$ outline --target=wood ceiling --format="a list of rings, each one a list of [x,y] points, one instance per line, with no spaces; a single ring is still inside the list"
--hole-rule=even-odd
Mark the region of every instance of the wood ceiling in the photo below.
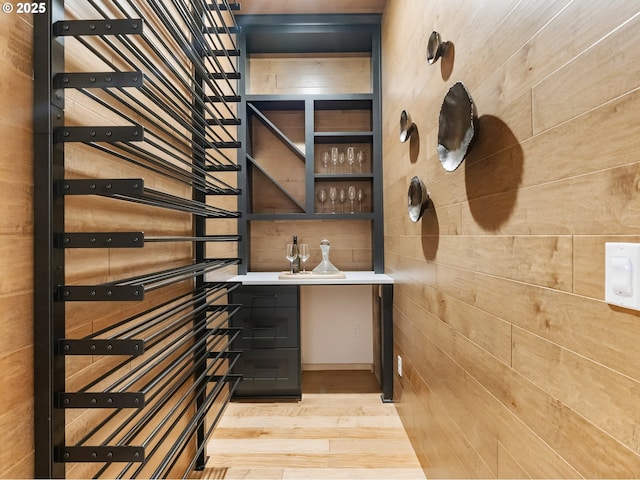
[[[316,13],[327,14],[353,14],[382,13],[386,0],[239,0],[241,5],[240,14],[312,14]]]

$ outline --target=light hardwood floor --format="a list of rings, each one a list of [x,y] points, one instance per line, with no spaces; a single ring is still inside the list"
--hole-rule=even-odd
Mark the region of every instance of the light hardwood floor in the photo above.
[[[216,479],[426,479],[393,404],[382,404],[379,392],[344,393],[344,382],[316,383],[310,385],[306,380],[302,400],[297,402],[230,403],[208,447],[209,460],[201,478]]]

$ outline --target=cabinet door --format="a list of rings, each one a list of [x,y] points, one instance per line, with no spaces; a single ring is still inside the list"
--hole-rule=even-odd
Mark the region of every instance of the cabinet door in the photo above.
[[[242,333],[235,341],[233,347],[235,349],[295,348],[299,347],[299,295],[297,286],[244,286],[232,294],[232,302],[244,305],[232,319],[232,326],[242,328]]]
[[[300,354],[299,348],[289,348],[287,349],[271,349],[249,350],[244,351],[236,364],[234,371],[243,375],[243,379],[238,385],[234,393],[234,397],[258,397],[262,398],[287,396],[300,398],[301,394],[301,377]]]
[[[240,350],[286,348],[292,348],[299,347],[299,334],[298,321],[299,315],[297,307],[264,307],[250,308],[244,307],[232,319],[232,326],[242,328],[241,334],[233,343],[233,350]]]
[[[301,397],[301,373],[299,319],[299,291],[297,286],[243,286],[232,293],[231,302],[243,305],[239,312],[232,317],[232,326],[242,328],[242,334],[233,342],[233,349],[243,351],[234,368],[234,373],[243,375],[243,380],[235,390],[234,397],[238,398],[243,397],[265,398],[274,397]]]
[[[244,309],[259,308],[271,309],[282,307],[298,307],[299,301],[298,287],[294,285],[288,286],[264,285],[244,285],[231,293],[231,303],[242,304]]]

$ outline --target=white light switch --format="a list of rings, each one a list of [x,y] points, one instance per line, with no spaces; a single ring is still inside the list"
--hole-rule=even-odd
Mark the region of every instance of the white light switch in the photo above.
[[[617,295],[628,297],[632,297],[632,272],[633,274],[632,262],[630,258],[625,256],[613,256],[611,259],[611,284],[613,292]]]
[[[635,310],[640,310],[640,244],[607,242],[605,245],[605,302]]]

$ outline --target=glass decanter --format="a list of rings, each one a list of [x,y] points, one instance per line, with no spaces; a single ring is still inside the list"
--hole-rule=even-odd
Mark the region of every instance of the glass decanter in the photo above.
[[[330,242],[325,239],[321,241],[320,246],[322,256],[322,260],[319,265],[315,267],[312,271],[312,273],[317,274],[330,274],[339,273],[339,270],[330,262],[329,258]]]

